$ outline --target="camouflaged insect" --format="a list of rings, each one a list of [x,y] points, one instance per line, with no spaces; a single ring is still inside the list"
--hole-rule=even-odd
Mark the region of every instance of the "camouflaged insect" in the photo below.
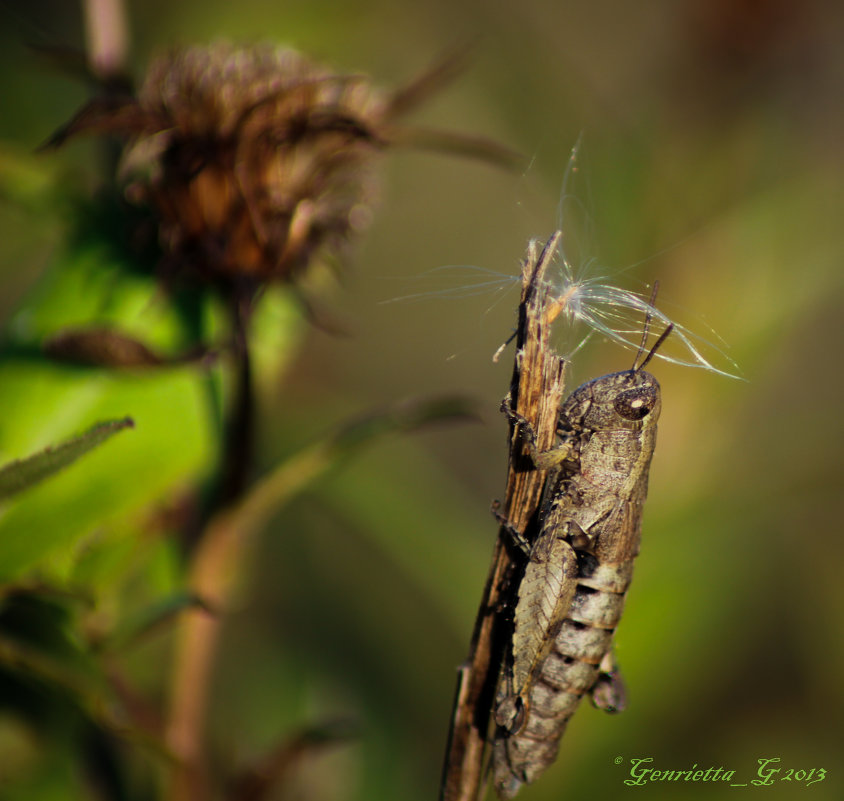
[[[492,759],[493,780],[500,798],[511,799],[523,784],[533,782],[555,761],[562,733],[584,694],[592,693],[594,704],[611,712],[624,707],[624,692],[613,661],[612,641],[632,575],[633,560],[639,550],[642,514],[661,404],[659,383],[643,369],[670,331],[668,327],[639,367],[595,379],[577,388],[561,406],[558,424],[559,447],[539,455],[530,441],[537,467],[552,467],[541,514],[541,529],[533,545],[521,544],[528,556],[514,612],[512,647],[499,682],[494,714],[496,726]],[[527,421],[519,420],[530,439],[532,431]]]

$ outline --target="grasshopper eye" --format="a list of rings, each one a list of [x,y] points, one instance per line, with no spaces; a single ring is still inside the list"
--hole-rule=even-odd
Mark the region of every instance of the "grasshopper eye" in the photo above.
[[[644,386],[624,391],[618,394],[614,402],[615,412],[627,420],[640,420],[644,418],[652,411],[658,400],[658,391],[653,387]]]

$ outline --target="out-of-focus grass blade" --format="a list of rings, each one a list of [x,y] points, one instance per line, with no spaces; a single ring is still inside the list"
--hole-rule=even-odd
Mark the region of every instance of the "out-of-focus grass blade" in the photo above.
[[[413,430],[429,423],[471,419],[478,419],[476,405],[467,398],[447,397],[400,405],[370,414],[352,421],[335,434],[307,448],[282,464],[263,478],[231,514],[230,521],[239,527],[254,528],[292,496],[342,460],[353,455],[356,450],[379,436],[386,434]]]
[[[0,500],[22,491],[48,478],[71,464],[86,453],[102,444],[118,432],[135,426],[133,420],[127,417],[122,419],[102,422],[97,424],[81,435],[56,446],[50,447],[27,458],[14,461],[0,468]]]
[[[202,608],[210,613],[211,611],[201,598],[193,593],[179,593],[162,599],[146,608],[123,623],[109,636],[100,645],[100,650],[111,652],[124,650],[138,642],[146,636],[173,621],[181,611],[190,608]]]
[[[235,555],[243,543],[291,498],[377,437],[385,434],[413,430],[429,423],[478,418],[476,406],[470,399],[450,397],[403,404],[370,414],[352,421],[336,432],[293,455],[263,477],[237,505],[223,511],[211,520],[204,536],[203,551],[196,559],[194,566],[194,589],[208,602],[224,596],[232,566],[238,564]]]
[[[263,801],[269,797],[277,787],[283,786],[287,777],[305,757],[320,749],[348,742],[358,736],[359,726],[351,720],[327,720],[319,725],[304,729],[286,738],[257,763],[237,777],[233,783],[231,793],[227,797],[228,801]]]

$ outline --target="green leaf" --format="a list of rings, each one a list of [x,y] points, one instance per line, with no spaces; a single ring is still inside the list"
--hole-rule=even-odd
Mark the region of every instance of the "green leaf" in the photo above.
[[[0,578],[13,580],[36,568],[43,577],[46,568],[56,580],[55,569],[72,570],[81,542],[94,531],[107,531],[116,526],[130,533],[139,531],[148,510],[195,483],[216,461],[203,392],[204,376],[186,368],[161,370],[137,375],[118,375],[53,369],[49,366],[0,361],[0,408],[5,413],[0,430],[0,452],[12,455],[32,452],[62,437],[64,432],[83,429],[87,420],[116,419],[130,407],[140,435],[126,438],[114,447],[98,449],[69,469],[19,495],[0,510]]]
[[[81,435],[56,446],[48,448],[27,458],[11,462],[0,469],[0,499],[6,498],[24,490],[48,478],[68,466],[88,452],[102,444],[118,432],[135,426],[133,420],[127,417],[120,420],[105,421],[97,424]]]
[[[42,213],[55,200],[57,183],[55,170],[45,159],[36,157],[25,151],[19,150],[4,143],[0,148],[0,198],[16,205],[26,211]]]

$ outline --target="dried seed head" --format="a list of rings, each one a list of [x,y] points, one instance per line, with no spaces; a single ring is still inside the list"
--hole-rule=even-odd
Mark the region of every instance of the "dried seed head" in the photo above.
[[[321,248],[335,249],[368,222],[376,188],[373,173],[374,156],[390,141],[414,142],[413,132],[397,130],[391,123],[452,75],[457,59],[447,60],[410,85],[391,94],[379,94],[363,75],[341,74],[315,64],[293,50],[267,45],[241,47],[220,43],[174,51],[152,62],[138,95],[107,96],[90,102],[47,143],[53,146],[78,133],[111,133],[127,137],[120,170],[131,201],[150,206],[157,216],[166,274],[228,286],[235,282],[248,285],[295,278]],[[417,130],[416,142],[500,162],[513,162],[513,153],[483,140]]]
[[[267,46],[238,49],[226,44],[176,51],[153,62],[136,101],[144,113],[165,123],[156,132],[139,136],[125,149],[123,169],[132,199],[149,202],[159,214],[161,242],[171,269],[218,278],[288,279],[298,274],[321,245],[336,246],[366,221],[374,190],[371,161],[379,145],[377,133],[385,104],[361,77],[337,75],[311,63],[294,51]]]

